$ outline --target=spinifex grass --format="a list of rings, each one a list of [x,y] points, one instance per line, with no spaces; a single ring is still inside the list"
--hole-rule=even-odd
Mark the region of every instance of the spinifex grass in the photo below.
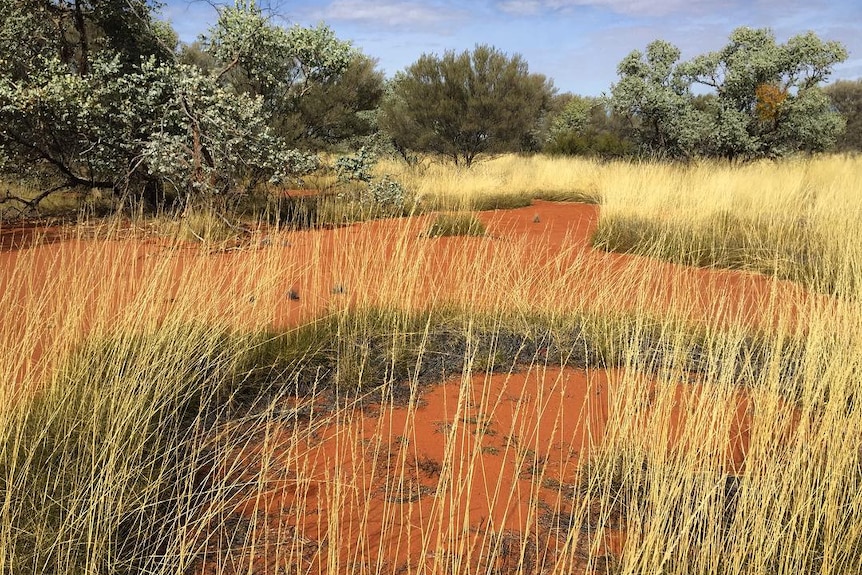
[[[473,213],[443,213],[437,214],[425,234],[429,237],[462,236],[483,236],[486,232],[486,227]]]
[[[593,245],[609,250],[636,253],[689,265],[726,267],[763,272],[802,283],[815,290],[850,295],[857,289],[859,272],[853,267],[860,257],[856,231],[862,207],[858,199],[862,193],[862,160],[837,156],[775,163],[763,162],[740,167],[711,163],[686,166],[612,164],[604,173],[600,187],[604,199],[601,219]]]
[[[777,280],[678,269],[653,260],[592,253],[573,238],[522,240],[499,228],[487,237],[438,242],[422,237],[427,219],[254,237],[241,251],[218,252],[173,242],[139,244],[131,239],[68,242],[4,255],[0,371],[6,383],[0,418],[0,564],[6,573],[211,572],[504,573],[562,573],[606,569],[620,573],[845,573],[858,571],[862,560],[862,413],[857,386],[862,368],[862,318],[855,300],[810,295]],[[859,269],[859,238],[846,232],[848,270]],[[752,306],[733,307],[755,287],[763,290]],[[440,409],[439,426],[427,421],[430,408]]]
[[[409,166],[395,161],[381,161],[376,168],[378,172],[391,174],[415,194],[421,206],[432,209],[451,210],[475,210],[508,209],[526,206],[534,199],[596,203],[600,200],[600,191],[596,186],[600,165],[592,160],[563,159],[540,156],[529,157],[506,155],[483,161],[468,169],[445,163],[437,163],[427,160],[416,166]]]

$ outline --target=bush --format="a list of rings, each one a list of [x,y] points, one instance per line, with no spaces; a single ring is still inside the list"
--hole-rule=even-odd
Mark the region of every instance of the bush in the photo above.
[[[635,144],[617,134],[609,133],[589,133],[568,132],[558,134],[546,144],[544,152],[553,155],[581,156],[596,157],[608,159],[630,156],[636,151]]]
[[[403,208],[407,202],[408,194],[405,188],[397,181],[393,179],[387,174],[380,180],[369,183],[366,193],[362,194],[362,203],[373,203],[381,206],[388,207]]]
[[[371,207],[379,207],[389,210],[401,211],[407,203],[408,194],[405,188],[388,174],[384,175],[382,179],[374,180],[373,171],[376,155],[369,149],[363,146],[356,154],[343,156],[334,162],[339,183],[348,184],[355,182],[365,183],[365,188],[359,192],[359,201],[364,208]]]
[[[356,154],[341,156],[335,162],[335,169],[339,182],[344,183],[355,181],[370,183],[372,180],[372,170],[376,159],[374,154],[370,150],[363,146]]]

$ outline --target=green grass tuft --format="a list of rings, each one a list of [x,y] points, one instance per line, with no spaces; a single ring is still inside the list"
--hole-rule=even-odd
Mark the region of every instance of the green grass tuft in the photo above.
[[[426,233],[427,237],[466,236],[472,236],[477,237],[486,235],[486,227],[473,213],[441,213],[436,216]]]

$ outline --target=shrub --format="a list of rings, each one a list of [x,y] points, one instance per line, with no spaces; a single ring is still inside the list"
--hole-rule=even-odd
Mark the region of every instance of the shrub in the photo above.
[[[344,183],[355,181],[370,183],[372,180],[372,172],[375,160],[375,155],[367,148],[363,146],[356,154],[342,156],[337,159],[335,163],[335,168],[339,182]]]
[[[381,206],[403,208],[407,202],[408,194],[406,190],[400,183],[386,174],[381,180],[369,183],[366,193],[363,194],[362,199],[363,203],[373,203]]]
[[[589,133],[567,132],[558,134],[546,145],[545,152],[554,155],[563,155],[596,157],[605,159],[620,158],[633,155],[636,151],[635,145],[629,140],[617,134],[611,133]]]

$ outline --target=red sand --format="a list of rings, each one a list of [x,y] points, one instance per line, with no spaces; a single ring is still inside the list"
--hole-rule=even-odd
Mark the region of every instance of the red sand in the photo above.
[[[361,566],[360,573],[417,573],[446,571],[439,561],[455,557],[477,573],[492,565],[502,573],[516,572],[517,561],[507,565],[502,549],[492,547],[506,540],[517,551],[531,549],[534,573],[559,561],[566,561],[569,572],[593,572],[586,558],[591,545],[593,558],[618,555],[624,543],[624,519],[612,513],[602,520],[596,503],[588,500],[578,485],[578,466],[598,447],[621,406],[611,398],[624,372],[617,371],[561,369],[537,366],[524,373],[477,375],[465,383],[452,379],[426,392],[417,408],[383,406],[376,412],[342,412],[337,421],[323,426],[306,423],[270,428],[261,443],[237,453],[226,465],[252,479],[264,466],[263,480],[254,481],[246,496],[236,498],[236,513],[255,524],[254,542],[270,549],[254,558],[255,573],[328,573],[334,559],[341,566]],[[742,394],[727,399],[730,412],[736,411],[725,438],[719,440],[724,468],[738,474],[748,445],[749,403]],[[699,430],[686,427],[685,405],[697,401],[697,386],[677,386],[670,421],[669,449],[700,451]],[[201,573],[225,572],[226,564],[212,548]],[[565,554],[568,529],[559,529],[570,521],[579,526]],[[232,557],[245,567],[252,557]]]
[[[534,206],[513,210],[480,213],[489,228],[489,238],[423,238],[429,217],[377,221],[340,228],[264,235],[240,249],[211,253],[192,245],[171,250],[165,240],[60,240],[57,231],[50,231],[43,242],[23,250],[35,238],[33,229],[8,230],[2,235],[6,251],[0,251],[0,288],[9,302],[17,302],[30,314],[38,310],[47,325],[57,308],[70,307],[70,293],[88,294],[83,311],[84,329],[97,316],[108,326],[143,302],[153,307],[145,289],[156,275],[165,292],[157,295],[167,314],[173,311],[176,295],[213,301],[205,307],[223,311],[222,318],[233,322],[268,323],[277,328],[293,326],[343,306],[346,300],[423,307],[433,300],[473,303],[516,301],[514,306],[553,306],[562,295],[600,312],[636,307],[662,316],[669,306],[691,320],[772,325],[778,318],[763,317],[771,299],[791,305],[802,305],[811,297],[800,286],[752,273],[714,269],[689,268],[634,256],[592,250],[588,242],[598,219],[598,206],[569,203],[536,202]],[[475,262],[496,261],[497,270],[490,280]],[[553,280],[572,268],[565,286],[553,287]],[[31,305],[42,293],[47,295],[45,304]],[[261,286],[255,275],[266,275],[270,283]],[[190,275],[198,284],[204,277],[206,285],[188,285]],[[291,289],[299,294],[299,300],[286,297]],[[333,293],[336,286],[343,286],[346,294]],[[271,269],[254,268],[256,260]],[[409,275],[405,285],[394,281]],[[621,281],[627,282],[623,288],[613,289]]]
[[[498,572],[508,572],[529,554],[534,565],[556,561],[566,536],[551,529],[553,523],[584,504],[574,486],[577,464],[602,441],[614,408],[608,399],[616,373],[548,369],[546,373],[476,376],[465,387],[449,381],[426,392],[418,410],[385,406],[376,414],[356,412],[337,423],[307,433],[290,427],[269,431],[267,441],[238,455],[252,475],[265,467],[266,491],[236,498],[238,516],[256,520],[261,548],[231,554],[236,570],[246,572],[251,560],[259,573],[326,573],[335,561],[364,573],[446,571],[446,561],[487,567],[490,555]],[[803,305],[810,296],[798,286],[749,273],[686,267],[593,250],[588,243],[598,217],[598,206],[537,202],[532,207],[480,214],[490,230],[490,238],[422,238],[429,218],[380,221],[331,230],[278,233],[247,249],[211,254],[194,247],[173,251],[155,238],[138,242],[59,241],[18,249],[32,244],[33,230],[4,234],[0,263],[0,287],[21,305],[5,311],[6,325],[34,325],[29,314],[39,314],[47,322],[31,359],[37,363],[41,347],[73,334],[54,333],[48,323],[57,309],[78,309],[62,299],[65,293],[88,294],[80,322],[85,332],[96,317],[119,319],[141,300],[148,279],[158,268],[170,279],[168,292],[153,296],[168,315],[178,294],[199,293],[236,321],[259,325],[262,319],[275,327],[295,326],[353,299],[373,304],[378,290],[389,299],[399,286],[362,285],[359,281],[386,281],[393,266],[413,265],[417,283],[403,292],[405,306],[445,300],[494,301],[501,286],[484,281],[479,270],[469,270],[472,260],[503,253],[512,258],[508,288],[545,303],[554,302],[546,284],[576,263],[582,271],[565,289],[589,303],[620,278],[638,278],[637,287],[606,295],[598,311],[637,307],[661,314],[671,305],[690,319],[773,325],[778,321],[762,312],[771,298]],[[719,457],[730,471],[743,467],[750,417],[746,397],[727,405],[733,419]],[[592,557],[617,554],[624,538],[613,520],[605,528],[582,531],[575,547],[582,556],[594,540],[600,542]],[[272,285],[259,286],[252,271],[242,273],[242,263],[268,250],[277,250],[284,267],[269,275],[278,279]],[[668,448],[678,448],[692,436],[682,434],[689,400],[697,395],[696,385],[677,390]],[[213,281],[206,286],[183,285],[186,270],[205,271]],[[225,559],[212,558],[201,570],[232,572]],[[32,271],[27,282],[11,274],[20,257]],[[279,445],[277,461],[261,462],[265,446]],[[31,306],[35,293],[53,293],[45,306]],[[583,557],[567,559],[575,572],[588,569]],[[344,283],[347,294],[333,293],[332,287]],[[481,547],[494,541],[496,553]],[[298,293],[299,300],[287,296],[289,289]],[[587,509],[586,524],[595,520]],[[25,361],[19,371],[33,368]]]

